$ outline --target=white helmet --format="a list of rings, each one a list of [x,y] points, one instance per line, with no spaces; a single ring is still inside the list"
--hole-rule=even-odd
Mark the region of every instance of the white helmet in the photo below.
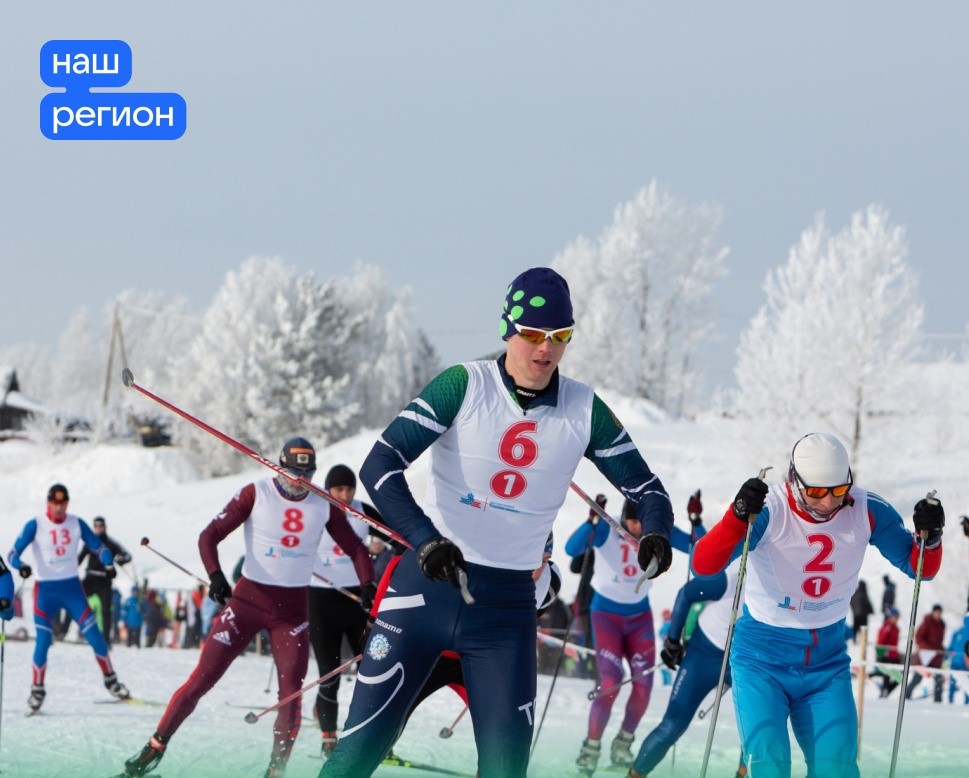
[[[810,433],[801,438],[793,447],[791,458],[791,481],[806,486],[831,487],[851,482],[851,475],[848,454],[844,446],[838,438],[826,433]]]

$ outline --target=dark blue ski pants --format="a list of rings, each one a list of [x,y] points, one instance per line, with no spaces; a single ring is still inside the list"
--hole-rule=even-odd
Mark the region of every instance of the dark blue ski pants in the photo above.
[[[348,714],[338,746],[320,772],[321,778],[364,778],[370,776],[395,741],[411,707],[443,651],[452,650],[460,655],[478,756],[478,778],[525,778],[534,722],[536,687],[536,625],[535,590],[530,571],[515,571],[467,564],[469,587],[476,604],[465,604],[458,590],[447,583],[431,581],[419,570],[414,552],[407,551],[394,573],[363,653]]]

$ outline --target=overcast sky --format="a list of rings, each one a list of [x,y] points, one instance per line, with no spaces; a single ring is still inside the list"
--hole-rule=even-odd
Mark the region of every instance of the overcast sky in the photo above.
[[[729,382],[738,333],[764,299],[761,283],[822,209],[834,231],[873,201],[907,229],[911,263],[920,276],[929,333],[965,335],[969,270],[964,226],[969,208],[969,5],[947,2],[680,3],[460,2],[327,3],[299,0],[282,3],[194,2],[57,2],[4,4],[0,14],[0,99],[3,121],[0,174],[0,346],[29,342],[54,343],[79,304],[97,310],[123,288],[155,289],[186,296],[199,311],[209,303],[226,273],[252,254],[276,255],[323,278],[349,273],[356,260],[379,265],[393,286],[411,285],[419,323],[448,363],[498,348],[497,321],[505,286],[525,267],[546,264],[579,235],[596,238],[616,207],[654,178],[678,199],[721,205],[730,275],[716,286],[717,324],[724,337],[708,354],[713,381]],[[133,48],[132,91],[177,91],[187,102],[188,132],[175,142],[53,142],[39,133],[40,51],[48,39],[123,39]]]

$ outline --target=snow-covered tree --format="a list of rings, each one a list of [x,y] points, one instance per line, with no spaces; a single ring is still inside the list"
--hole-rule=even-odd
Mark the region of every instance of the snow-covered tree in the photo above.
[[[298,278],[293,289],[278,291],[275,303],[275,321],[258,323],[252,339],[249,370],[250,382],[245,394],[246,417],[245,424],[246,435],[259,451],[271,451],[296,434],[308,438],[318,447],[327,445],[354,431],[359,415],[359,405],[348,396],[351,378],[342,358],[347,338],[344,322],[346,315],[332,282],[320,286],[311,274]]]
[[[429,377],[437,372],[439,366],[427,340],[412,326],[413,314],[409,288],[392,291],[383,278],[380,268],[362,265],[356,268],[354,275],[342,282],[340,288],[344,303],[350,312],[348,319],[351,335],[347,350],[354,366],[353,396],[361,405],[363,426],[384,427],[420,389]]]
[[[264,339],[257,337],[264,327],[272,328],[277,323],[277,298],[290,299],[296,282],[296,273],[279,258],[253,257],[244,261],[238,271],[230,271],[202,319],[201,328],[174,370],[178,388],[173,395],[173,403],[253,449],[259,443],[246,432],[248,413],[245,397],[252,385],[253,349],[263,347]],[[244,460],[231,447],[184,421],[175,428],[176,437],[199,455],[204,469],[211,474],[223,474],[236,471]],[[279,441],[268,451],[258,451],[267,456],[283,442]]]
[[[723,264],[728,250],[714,241],[722,218],[719,208],[708,205],[691,206],[660,190],[655,179],[632,200],[616,207],[612,220],[595,243],[581,236],[555,259],[552,265],[564,275],[572,287],[577,332],[567,358],[570,373],[583,380],[633,396],[645,397],[674,413],[693,408],[700,374],[693,358],[701,342],[712,334],[712,319],[708,299],[713,283],[726,272]]]
[[[102,395],[104,372],[108,350],[108,341],[103,330],[96,325],[87,309],[82,307],[72,315],[67,329],[59,340],[49,384],[49,393],[44,401],[61,416],[79,419],[92,420],[97,417]]]
[[[770,272],[765,283],[766,302],[742,334],[735,371],[738,384],[736,411],[750,420],[753,435],[787,448],[806,431],[829,431],[841,437],[856,456],[863,438],[866,420],[886,408],[917,348],[924,311],[918,297],[916,276],[908,266],[904,229],[891,223],[885,209],[872,205],[853,215],[849,226],[836,235],[829,235],[821,215],[790,251],[787,265]]]

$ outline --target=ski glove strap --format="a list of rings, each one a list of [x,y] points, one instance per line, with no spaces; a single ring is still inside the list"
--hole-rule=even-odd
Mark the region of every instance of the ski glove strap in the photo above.
[[[449,540],[442,537],[438,537],[427,542],[421,546],[417,553],[418,563],[423,573],[430,579],[449,583],[456,588],[460,588],[460,581],[458,575],[458,569],[467,572],[463,555],[459,548]]]
[[[209,597],[216,602],[224,606],[232,595],[232,589],[227,580],[224,574],[220,569],[210,573]]]

